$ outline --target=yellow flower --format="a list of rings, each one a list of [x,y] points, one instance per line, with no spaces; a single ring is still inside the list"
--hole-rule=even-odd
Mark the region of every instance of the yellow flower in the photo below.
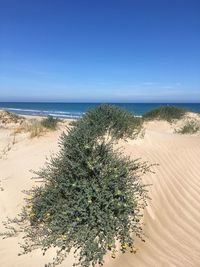
[[[118,195],[121,195],[121,191],[119,189],[116,194],[116,195],[120,196]]]
[[[30,218],[33,218],[35,215],[36,214],[32,212],[31,214],[30,212]]]
[[[61,234],[60,239],[64,241],[67,240],[67,235],[62,235]]]
[[[127,243],[123,243],[125,244],[122,244],[122,249],[127,249]]]
[[[51,216],[51,214],[50,213],[46,213],[45,216],[44,221],[48,221],[48,220]]]
[[[116,254],[114,253],[112,253],[111,257],[114,258],[116,258]]]
[[[32,197],[30,196],[26,196],[28,197],[24,197],[25,202],[27,200],[32,200]]]
[[[108,249],[111,250],[112,246],[112,244],[108,244]]]
[[[78,218],[77,216],[76,221],[79,222],[80,220],[79,216]]]

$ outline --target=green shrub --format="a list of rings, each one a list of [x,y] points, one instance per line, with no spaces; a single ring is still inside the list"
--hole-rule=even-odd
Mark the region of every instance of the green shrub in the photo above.
[[[187,121],[185,125],[183,125],[180,129],[176,130],[177,133],[184,134],[193,134],[198,132],[199,130],[200,132],[200,126],[198,122],[193,120],[191,121]]]
[[[171,122],[176,119],[180,119],[184,116],[187,111],[186,109],[180,108],[173,106],[159,106],[161,107],[152,110],[148,112],[143,115],[143,119],[148,120],[155,120],[153,119],[165,120],[169,122]]]
[[[57,125],[57,124],[59,120],[58,118],[54,118],[53,116],[48,116],[48,117],[43,119],[42,121],[41,119],[41,125],[46,128],[48,129],[52,129],[52,130],[56,129]]]
[[[143,210],[146,205],[147,193],[146,186],[142,184],[140,175],[149,171],[150,166],[137,160],[131,160],[113,147],[113,142],[122,137],[136,137],[136,131],[139,135],[138,125],[131,114],[112,106],[104,105],[88,112],[74,127],[68,130],[68,134],[62,134],[60,141],[60,152],[47,163],[42,170],[36,173],[39,179],[43,182],[41,186],[28,191],[27,204],[19,218],[12,221],[19,226],[18,231],[7,223],[7,227],[10,231],[4,235],[8,236],[21,231],[24,235],[23,253],[27,253],[37,248],[42,248],[44,253],[51,247],[57,247],[57,253],[52,264],[47,266],[54,266],[62,262],[73,248],[78,255],[78,261],[75,265],[86,267],[97,264],[104,265],[104,255],[109,251],[114,259],[117,250],[116,243],[120,244],[122,253],[128,250],[134,252],[134,241],[136,236],[143,240],[142,222]],[[108,141],[105,137],[108,133],[112,136]]]
[[[113,105],[106,104],[102,104],[94,109],[92,109],[86,113],[84,117],[80,120],[74,121],[72,125],[78,126],[78,129],[84,127],[85,131],[89,131],[91,140],[96,138],[94,137],[102,136],[105,134],[112,136],[113,139],[117,139],[124,138],[122,139],[130,138],[134,138],[138,136],[141,132],[142,128],[142,118],[136,117],[131,113],[126,110]]]

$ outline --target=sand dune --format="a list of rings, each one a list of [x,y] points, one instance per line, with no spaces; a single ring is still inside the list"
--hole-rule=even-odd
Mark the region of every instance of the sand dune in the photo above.
[[[126,152],[131,154],[134,157],[140,156],[141,158],[153,163],[158,163],[159,167],[154,167],[156,174],[149,175],[144,178],[144,182],[153,184],[150,188],[150,194],[151,200],[145,212],[145,225],[144,230],[146,234],[146,243],[138,243],[139,251],[134,256],[130,255],[125,255],[121,256],[112,264],[107,266],[156,266],[200,266],[200,201],[200,138],[196,136],[182,136],[170,133],[169,129],[161,132],[162,125],[157,122],[155,129],[147,130],[144,140],[138,146],[136,141],[125,145]]]
[[[124,152],[134,158],[140,157],[144,160],[148,160],[151,163],[158,163],[160,166],[154,166],[155,174],[149,174],[144,177],[144,182],[153,184],[149,188],[151,199],[148,206],[145,211],[144,224],[144,229],[146,236],[146,243],[137,241],[138,250],[136,254],[121,254],[114,260],[109,257],[106,257],[105,267],[133,267],[148,266],[152,267],[191,266],[200,266],[200,136],[183,136],[173,133],[171,126],[167,123],[161,122],[153,122],[148,124],[144,139],[126,142],[123,142]],[[58,130],[60,131],[48,133],[44,136],[39,138],[29,139],[24,135],[17,137],[16,142],[8,152],[4,158],[0,159],[0,175],[1,185],[5,191],[0,191],[0,221],[4,220],[8,216],[13,217],[19,212],[24,201],[22,190],[30,188],[35,182],[31,180],[32,174],[28,171],[31,169],[37,170],[45,161],[45,157],[58,150],[57,141],[62,129]],[[37,251],[29,255],[21,256],[17,256],[19,249],[17,243],[21,237],[4,240],[0,240],[0,266],[11,267],[43,267],[51,258],[51,253],[44,257]],[[7,130],[0,129],[0,149],[12,139]],[[73,262],[73,256],[69,256],[65,262],[61,266],[71,267]]]

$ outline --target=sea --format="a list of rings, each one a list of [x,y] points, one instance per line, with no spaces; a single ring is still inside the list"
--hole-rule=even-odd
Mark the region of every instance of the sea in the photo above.
[[[22,115],[43,116],[47,116],[49,115],[60,118],[77,119],[81,117],[84,113],[93,108],[101,104],[102,103],[57,103],[53,102],[49,103],[45,102],[0,102],[0,109],[2,109]],[[200,112],[200,103],[110,103],[112,104],[126,109],[131,112],[136,116],[142,116],[146,112],[150,110],[158,107],[162,105],[173,105],[178,107],[185,108],[191,111],[196,112]]]

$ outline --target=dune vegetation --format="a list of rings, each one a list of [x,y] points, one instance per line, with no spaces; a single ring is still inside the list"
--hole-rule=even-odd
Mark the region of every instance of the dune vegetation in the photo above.
[[[29,120],[25,120],[19,125],[14,129],[14,134],[22,133],[23,132],[28,133],[30,134],[30,138],[39,137],[41,136],[49,130],[56,130],[59,120],[56,118],[51,117],[53,116],[49,116],[46,118],[41,119],[43,120],[33,119]]]
[[[194,134],[200,131],[200,122],[196,120],[189,120],[185,122],[183,126],[179,127],[181,128],[175,130],[176,133],[185,134]]]
[[[49,115],[48,117],[41,120],[41,125],[45,128],[53,130],[55,130],[59,121],[61,121],[57,118],[53,118],[55,117]]]
[[[22,122],[26,119],[25,118],[19,115],[6,110],[4,110],[0,112],[0,124],[5,125],[11,123],[20,123],[18,124],[24,123]]]
[[[13,220],[9,220],[5,225],[8,231],[3,235],[7,237],[12,236],[22,231],[24,238],[24,242],[21,246],[25,254],[40,247],[44,253],[52,247],[57,247],[57,254],[48,266],[54,266],[60,264],[71,250],[78,256],[74,266],[79,265],[83,267],[95,266],[95,264],[103,265],[105,254],[110,253],[111,257],[115,258],[116,254],[120,249],[123,253],[127,251],[135,252],[134,243],[136,236],[144,241],[144,235],[142,227],[143,210],[146,205],[148,194],[147,187],[141,182],[141,175],[150,171],[150,167],[147,163],[125,157],[121,151],[114,149],[114,145],[120,139],[135,138],[140,134],[142,127],[141,120],[135,117],[129,112],[110,105],[101,105],[87,113],[63,134],[60,139],[60,150],[58,154],[52,157],[41,170],[35,173],[42,184],[27,191],[27,204],[23,209],[21,214]]]
[[[149,111],[144,114],[143,117],[144,120],[156,120],[154,119],[160,120],[164,120],[170,122],[171,122],[174,120],[178,120],[180,119],[186,114],[187,110],[182,108],[179,108],[175,106],[161,106],[158,108],[156,108]]]

